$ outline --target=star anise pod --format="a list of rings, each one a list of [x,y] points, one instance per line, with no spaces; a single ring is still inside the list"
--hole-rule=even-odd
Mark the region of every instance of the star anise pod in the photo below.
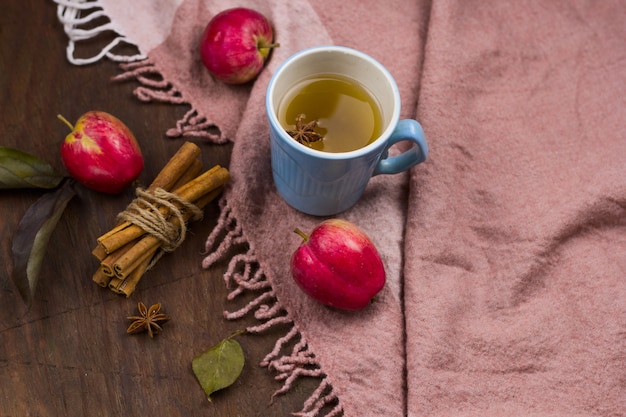
[[[141,302],[138,303],[138,308],[140,316],[130,316],[126,318],[129,320],[133,320],[127,330],[128,335],[147,331],[150,337],[163,330],[160,323],[164,323],[170,320],[168,316],[160,312],[161,304],[159,303],[152,305],[149,309]]]
[[[300,143],[306,145],[323,139],[323,136],[316,132],[314,130],[317,125],[318,121],[317,120],[313,120],[305,124],[303,120],[306,116],[303,114],[299,114],[296,118],[296,123],[295,130],[288,130],[287,133],[293,138]]]

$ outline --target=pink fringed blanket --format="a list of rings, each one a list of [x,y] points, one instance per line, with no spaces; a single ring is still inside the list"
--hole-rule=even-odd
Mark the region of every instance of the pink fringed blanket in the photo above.
[[[167,135],[204,137],[215,142],[233,141],[232,182],[223,199],[221,221],[207,239],[206,269],[237,242],[247,242],[250,250],[231,259],[227,277],[233,285],[232,298],[252,290],[259,298],[227,316],[232,319],[253,313],[260,323],[249,330],[260,332],[279,323],[292,325],[261,364],[284,377],[286,391],[299,376],[318,376],[321,385],[297,415],[328,416],[626,416],[626,24],[626,4],[622,1],[472,1],[450,0],[386,2],[291,0],[224,2],[205,0],[98,0],[94,2],[55,0],[70,41],[67,59],[79,65],[105,57],[123,62],[120,78],[135,78],[143,85],[135,91],[140,99],[190,104],[191,110]],[[268,132],[264,111],[264,93],[271,74],[285,58],[304,47],[333,43],[360,49],[382,62],[397,79],[403,101],[402,117],[416,117],[423,125],[430,144],[430,160],[404,175],[376,177],[357,206],[339,216],[361,225],[380,248],[389,280],[377,302],[363,312],[348,314],[324,308],[302,294],[289,277],[288,260],[299,241],[292,228],[311,229],[319,220],[291,210],[277,195],[271,179]],[[244,87],[228,87],[212,80],[203,68],[196,50],[202,30],[212,15],[234,5],[253,7],[270,18],[280,45],[256,82]],[[105,30],[120,34],[99,56],[79,59],[80,40]],[[86,34],[79,29],[98,10],[110,18],[111,23]],[[120,42],[137,46],[137,56],[115,53]]]

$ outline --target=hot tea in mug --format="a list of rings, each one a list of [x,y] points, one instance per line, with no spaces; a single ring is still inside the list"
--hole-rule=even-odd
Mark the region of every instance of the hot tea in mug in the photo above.
[[[428,154],[428,145],[421,125],[414,119],[400,119],[401,102],[398,88],[391,74],[377,61],[364,53],[342,46],[319,46],[300,51],[286,59],[273,74],[268,85],[266,97],[266,110],[269,124],[272,176],[279,195],[292,207],[305,213],[318,216],[328,216],[340,213],[354,205],[364,192],[371,177],[383,174],[397,174],[425,161]],[[411,146],[390,155],[389,149],[398,142],[405,142]]]
[[[314,149],[327,152],[348,152],[362,148],[373,142],[381,135],[383,128],[382,112],[376,98],[360,83],[350,78],[336,74],[317,74],[299,81],[288,90],[278,106],[277,116],[282,126],[294,139]]]

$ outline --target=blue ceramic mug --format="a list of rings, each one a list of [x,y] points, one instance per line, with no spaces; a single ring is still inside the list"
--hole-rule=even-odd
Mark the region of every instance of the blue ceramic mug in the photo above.
[[[427,160],[428,147],[422,127],[416,120],[409,119],[399,120],[401,102],[399,92],[395,81],[389,72],[378,62],[368,55],[350,48],[335,46],[318,46],[298,52],[286,60],[273,75],[268,85],[266,97],[266,109],[269,120],[271,148],[271,161],[273,177],[278,193],[292,207],[305,213],[318,216],[328,216],[337,214],[351,207],[359,200],[372,176],[383,174],[397,174]],[[380,106],[383,122],[382,134],[368,145],[353,151],[334,153],[317,150],[300,143],[290,136],[280,123],[277,114],[280,101],[295,83],[317,74],[337,74],[357,81],[374,96]],[[388,157],[388,151],[391,146],[400,141],[411,141],[413,145],[399,155]]]

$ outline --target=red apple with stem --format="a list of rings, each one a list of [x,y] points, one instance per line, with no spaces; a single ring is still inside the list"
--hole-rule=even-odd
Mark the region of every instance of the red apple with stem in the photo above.
[[[298,229],[294,231],[305,239],[291,257],[291,272],[294,279],[301,289],[312,298],[326,305],[345,310],[360,310],[366,307],[372,299],[383,287],[386,281],[386,275],[383,263],[375,246],[368,236],[356,224],[340,219],[332,219],[321,222],[308,236]]]
[[[202,61],[207,69],[217,79],[228,84],[240,84],[245,83],[253,79],[260,73],[271,50],[279,45],[273,42],[273,31],[269,21],[260,13],[254,10],[242,7],[237,7],[220,12],[211,19],[205,29],[200,42],[200,53]]]
[[[69,174],[88,188],[104,193],[117,194],[125,190],[140,174],[144,166],[144,161],[141,150],[134,135],[124,123],[110,114],[100,111],[89,111],[81,116],[74,126],[62,116],[58,115],[59,119],[69,126],[71,133],[67,135],[61,146],[61,158]]]

